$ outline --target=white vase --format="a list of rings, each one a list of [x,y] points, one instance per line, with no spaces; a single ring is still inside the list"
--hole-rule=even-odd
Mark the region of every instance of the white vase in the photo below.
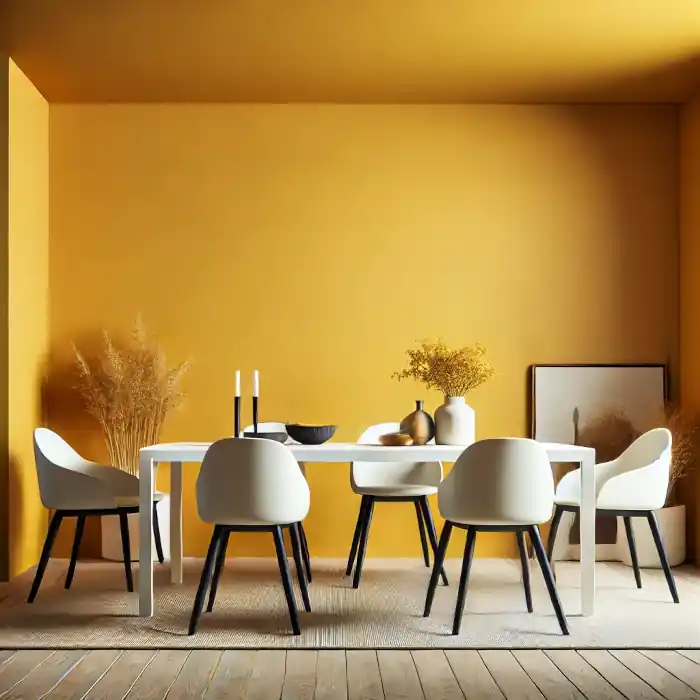
[[[686,509],[684,504],[660,509],[655,511],[656,516],[670,566],[674,567],[684,563],[686,556]],[[632,517],[631,522],[634,535],[637,554],[640,568],[661,568],[660,560],[647,519],[643,517]],[[618,531],[617,542],[619,559],[628,566],[632,565],[623,517],[618,517]]]
[[[475,412],[465,401],[465,397],[446,397],[445,402],[437,408],[435,414],[436,444],[467,446],[475,442]]]
[[[123,561],[123,555],[119,517],[115,515],[101,516],[102,546],[102,557],[112,561]],[[157,507],[159,527],[164,557],[167,561],[170,557],[170,497],[166,495],[158,503]],[[132,513],[127,516],[128,520],[131,556],[131,562],[137,561],[139,557],[139,513]],[[152,555],[153,561],[157,561],[157,555],[154,538],[152,532]]]

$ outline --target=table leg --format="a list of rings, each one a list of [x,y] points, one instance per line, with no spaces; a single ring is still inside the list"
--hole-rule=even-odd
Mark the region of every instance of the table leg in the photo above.
[[[171,462],[171,487],[170,510],[170,539],[171,559],[170,563],[171,573],[171,582],[174,584],[183,584],[183,548],[182,525],[182,462]]]
[[[153,615],[153,572],[152,549],[153,515],[152,511],[154,476],[154,463],[152,459],[145,457],[141,457],[139,467],[139,521],[140,525],[139,558],[139,616],[149,617]]]
[[[581,612],[583,616],[590,616],[594,614],[595,597],[595,578],[596,548],[595,543],[596,517],[595,458],[593,450],[581,462],[581,496],[580,519],[580,559],[581,581]]]

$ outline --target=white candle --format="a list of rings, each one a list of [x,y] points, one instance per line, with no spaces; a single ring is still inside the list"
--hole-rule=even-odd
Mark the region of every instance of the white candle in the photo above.
[[[259,397],[259,374],[258,370],[254,370],[253,375],[253,396],[255,397]]]
[[[236,370],[235,375],[235,397],[240,397],[241,395],[240,374],[240,370]]]

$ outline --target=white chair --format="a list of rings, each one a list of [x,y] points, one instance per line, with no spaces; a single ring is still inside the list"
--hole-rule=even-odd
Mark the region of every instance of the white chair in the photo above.
[[[674,602],[679,603],[678,594],[654,511],[664,506],[668,492],[672,444],[672,435],[668,429],[659,428],[648,431],[637,439],[617,459],[596,465],[596,510],[623,517],[637,587],[641,589],[642,585],[631,521],[632,517],[645,517],[649,523],[665,576]],[[555,496],[555,510],[548,541],[548,559],[551,561],[557,531],[564,512],[578,512],[581,504],[581,474],[579,468],[566,474],[559,482]]]
[[[375,502],[412,502],[415,506],[425,563],[428,568],[430,564],[425,532],[426,528],[433,551],[437,552],[437,538],[428,499],[429,495],[437,493],[443,474],[442,462],[355,462],[350,466],[351,489],[362,498],[345,575],[350,576],[354,567],[353,589],[359,587],[366,550],[367,541]],[[360,437],[357,444],[379,444],[380,435],[399,431],[399,423],[391,423],[372,425]],[[447,586],[446,574],[441,570],[443,581]]]
[[[211,582],[208,611],[212,611],[220,576],[223,570],[228,539],[232,532],[268,532],[273,534],[279,567],[294,634],[300,635],[299,619],[283,541],[283,529],[290,529],[295,566],[305,609],[311,610],[301,556],[298,525],[308,513],[310,502],[309,488],[292,454],[284,445],[265,439],[248,438],[244,439],[228,438],[213,443],[205,455],[196,484],[198,512],[203,521],[215,525],[194,603],[188,634],[194,634],[204,605],[204,598]]]
[[[301,543],[302,555],[306,572],[306,576],[309,583],[312,581],[311,559],[307,540],[303,523],[299,523],[298,529]],[[286,424],[278,422],[263,422],[258,424],[258,432],[270,432],[287,433]],[[252,433],[255,426],[251,425],[244,428],[238,437],[243,437],[245,433]],[[284,445],[294,445],[299,443],[288,435]],[[304,465],[300,464],[299,467],[306,478]]]
[[[540,565],[562,633],[570,634],[541,538],[538,526],[550,519],[554,501],[554,483],[549,459],[543,446],[533,440],[518,438],[502,438],[477,441],[462,453],[438,490],[439,509],[445,520],[425,602],[424,617],[429,617],[440,570],[443,564],[453,527],[465,529],[467,534],[452,633],[459,634],[477,531],[515,532],[518,538],[528,612],[532,612],[529,569],[523,555],[525,548],[525,532],[528,533]]]
[[[58,434],[46,428],[37,428],[34,432],[34,451],[40,495],[44,507],[55,511],[50,523],[40,559],[28,599],[31,604],[37,595],[57,535],[64,517],[77,517],[77,523],[70,561],[64,588],[69,589],[73,580],[86,518],[90,516],[119,515],[125,571],[128,591],[134,591],[130,557],[130,544],[127,514],[139,512],[139,482],[137,477],[114,467],[101,465],[84,459]],[[154,495],[153,512],[154,534],[159,561],[163,564],[163,558],[156,504],[164,495],[156,491]]]

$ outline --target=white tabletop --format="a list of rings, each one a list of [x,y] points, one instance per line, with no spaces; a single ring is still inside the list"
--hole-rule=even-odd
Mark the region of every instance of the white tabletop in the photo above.
[[[406,446],[362,445],[354,443],[329,442],[319,445],[308,445],[294,444],[286,445],[299,462],[350,462],[355,461],[376,462],[399,461],[455,461],[467,446],[440,445]],[[141,457],[159,462],[201,462],[212,442],[182,442],[154,445],[140,449]],[[591,448],[555,443],[542,443],[546,450],[551,461],[576,462]]]

